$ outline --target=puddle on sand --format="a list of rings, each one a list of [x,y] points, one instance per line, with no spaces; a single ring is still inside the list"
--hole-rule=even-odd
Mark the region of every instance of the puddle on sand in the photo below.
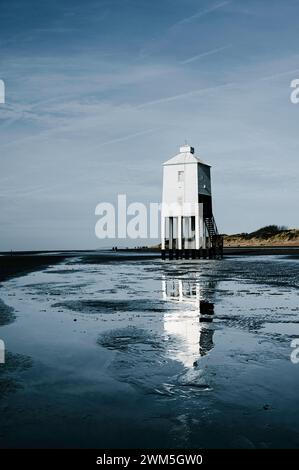
[[[0,291],[0,333],[13,357],[19,358],[19,365],[9,371],[9,362],[5,365],[7,385],[0,401],[0,446],[5,446],[136,447],[283,447],[299,445],[299,402],[296,391],[299,385],[299,367],[290,362],[292,336],[297,335],[299,318],[297,285],[299,276],[298,261],[283,257],[233,258],[220,261],[215,260],[164,262],[157,260],[127,261],[103,263],[89,255],[83,259],[69,260],[56,266],[4,282]]]

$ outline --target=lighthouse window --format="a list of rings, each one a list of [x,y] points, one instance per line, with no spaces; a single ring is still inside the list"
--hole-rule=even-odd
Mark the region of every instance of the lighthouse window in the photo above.
[[[184,171],[178,171],[178,182],[183,182],[184,180]]]

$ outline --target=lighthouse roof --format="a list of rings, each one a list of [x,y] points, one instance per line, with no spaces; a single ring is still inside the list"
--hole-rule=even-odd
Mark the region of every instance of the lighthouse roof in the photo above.
[[[164,163],[163,165],[172,165],[181,164],[196,163],[200,163],[205,165],[210,166],[194,154],[194,147],[193,147],[189,145],[185,145],[181,147],[180,148],[180,153],[179,153],[165,162]]]

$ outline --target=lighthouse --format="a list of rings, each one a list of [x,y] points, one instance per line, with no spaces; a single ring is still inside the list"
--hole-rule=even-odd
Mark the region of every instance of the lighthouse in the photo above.
[[[223,246],[223,238],[219,235],[213,214],[212,205],[211,176],[211,167],[200,158],[195,155],[194,148],[189,145],[180,146],[179,153],[165,162],[163,166],[163,188],[161,218],[161,253],[164,260],[167,256],[171,259],[176,258],[222,258]]]

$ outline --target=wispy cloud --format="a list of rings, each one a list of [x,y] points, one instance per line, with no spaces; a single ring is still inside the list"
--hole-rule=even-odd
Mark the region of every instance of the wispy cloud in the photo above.
[[[199,89],[188,92],[183,93],[161,98],[156,100],[149,101],[137,106],[136,108],[139,109],[149,106],[168,102],[175,101],[182,99],[187,98],[198,95],[204,94],[232,86],[235,83],[232,82]]]
[[[148,129],[138,132],[126,135],[121,137],[108,140],[98,144],[97,147],[100,147],[105,146],[111,144],[122,142],[133,139],[138,137],[156,132],[158,132],[162,129],[158,128],[151,128],[153,129]]]
[[[283,77],[293,74],[297,74],[299,73],[299,69],[297,68],[298,69],[294,69],[283,72],[279,72],[271,75],[262,77],[258,79],[258,81],[262,81],[273,80]]]
[[[225,50],[232,47],[232,45],[231,44],[221,47],[212,49],[197,55],[191,57],[184,60],[179,63],[184,64],[186,64],[194,62],[202,58],[216,54]]]
[[[232,0],[227,0],[220,3],[214,5],[204,10],[200,10],[195,13],[192,15],[184,18],[175,23],[172,27],[173,28],[177,27],[201,18],[207,15],[212,13],[217,10],[222,8],[231,3],[232,3]]]
[[[140,53],[140,58],[144,59],[153,53],[153,50],[161,48],[162,44],[170,40],[168,39],[182,29],[180,28],[195,20],[199,20],[204,17],[211,14],[224,7],[232,3],[232,0],[225,0],[210,7],[205,9],[202,9],[189,16],[183,18],[168,26],[163,35],[151,40],[151,42],[148,46],[141,48]]]

